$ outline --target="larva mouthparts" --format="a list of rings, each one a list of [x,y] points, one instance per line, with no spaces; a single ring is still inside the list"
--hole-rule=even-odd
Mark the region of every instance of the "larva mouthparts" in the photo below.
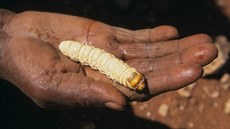
[[[134,87],[132,89],[139,91],[142,91],[145,87],[144,77],[140,74],[138,73],[134,73],[133,76],[129,81],[130,85],[129,83],[130,86],[128,87]]]
[[[81,44],[81,43],[74,41],[66,40],[68,41],[62,41],[59,46],[60,51],[66,56],[70,57],[72,60],[80,62],[83,65],[88,65],[92,68],[98,70],[109,78],[120,84],[130,88],[131,89],[137,91],[143,91],[143,90],[146,86],[144,77],[133,68],[131,67],[123,61],[117,58],[111,54],[107,52],[106,52],[102,49],[93,47],[93,46]]]

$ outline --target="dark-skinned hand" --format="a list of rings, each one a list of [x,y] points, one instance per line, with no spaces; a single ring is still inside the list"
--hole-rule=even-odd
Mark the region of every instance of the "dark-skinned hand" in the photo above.
[[[12,83],[33,100],[37,104],[42,107],[58,109],[76,107],[107,107],[118,110],[122,110],[128,101],[144,101],[166,91],[175,90],[192,83],[202,77],[203,72],[202,67],[206,65],[215,59],[217,55],[217,50],[209,36],[204,34],[198,34],[180,39],[176,39],[178,36],[178,30],[171,26],[160,26],[152,29],[130,30],[112,26],[99,22],[81,17],[45,12],[34,12],[30,11],[17,14],[13,12],[5,10],[0,10],[0,78]],[[115,83],[99,72],[94,70],[87,66],[83,66],[79,63],[71,60],[60,52],[58,46],[62,40],[73,40],[86,43],[102,49],[113,54],[126,62],[143,74],[146,80],[147,89],[143,92],[138,93],[125,87]]]

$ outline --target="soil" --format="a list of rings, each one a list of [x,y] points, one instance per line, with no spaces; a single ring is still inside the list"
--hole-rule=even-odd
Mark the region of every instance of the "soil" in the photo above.
[[[44,129],[48,128],[67,129],[74,129],[78,128],[83,129],[132,129],[139,129],[143,128],[148,129],[156,128],[163,129],[177,128],[180,129],[184,128],[203,129],[230,129],[230,115],[228,107],[230,99],[230,89],[226,88],[227,81],[220,81],[224,74],[230,73],[230,60],[224,66],[213,74],[205,77],[186,89],[179,91],[168,92],[155,97],[149,101],[141,103],[135,102],[130,103],[125,111],[122,112],[105,109],[82,109],[80,108],[62,111],[50,111],[39,108],[33,102],[14,86],[8,82],[0,80],[0,129],[13,128],[23,128]],[[46,11],[62,13],[81,16],[101,21],[111,25],[132,29],[150,28],[165,24],[175,26],[179,30],[181,37],[199,33],[207,33],[214,39],[221,34],[230,40],[230,21],[228,18],[230,14],[227,10],[223,11],[219,8],[215,2],[211,0],[133,0],[75,0],[51,1],[53,0],[40,1],[18,0],[1,0],[0,4],[0,8],[9,9],[18,12],[29,10]]]

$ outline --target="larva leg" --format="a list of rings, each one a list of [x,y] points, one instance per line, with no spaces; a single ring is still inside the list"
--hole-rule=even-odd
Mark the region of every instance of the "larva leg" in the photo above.
[[[59,48],[62,53],[67,56],[71,59],[75,61],[79,61],[82,65],[88,65],[94,69],[99,70],[101,73],[106,74],[107,77],[133,90],[141,91],[145,88],[144,77],[133,68],[129,66],[129,65],[115,57],[111,54],[103,50],[98,48],[94,48],[93,46],[81,44],[82,43],[71,41],[64,41],[60,43]]]

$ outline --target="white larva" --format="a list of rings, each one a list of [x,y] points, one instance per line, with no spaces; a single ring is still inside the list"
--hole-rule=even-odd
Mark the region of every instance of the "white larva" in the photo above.
[[[136,69],[131,67],[123,61],[115,57],[111,54],[107,52],[106,52],[102,49],[93,47],[89,45],[85,45],[75,41],[71,41],[67,40],[60,43],[59,48],[62,53],[66,56],[71,57],[69,58],[73,60],[79,62],[84,65],[88,65],[92,68],[98,70],[109,78],[117,82],[118,83],[130,88],[134,90],[142,91],[143,90],[145,86],[144,82],[144,78],[141,74],[136,71]]]

